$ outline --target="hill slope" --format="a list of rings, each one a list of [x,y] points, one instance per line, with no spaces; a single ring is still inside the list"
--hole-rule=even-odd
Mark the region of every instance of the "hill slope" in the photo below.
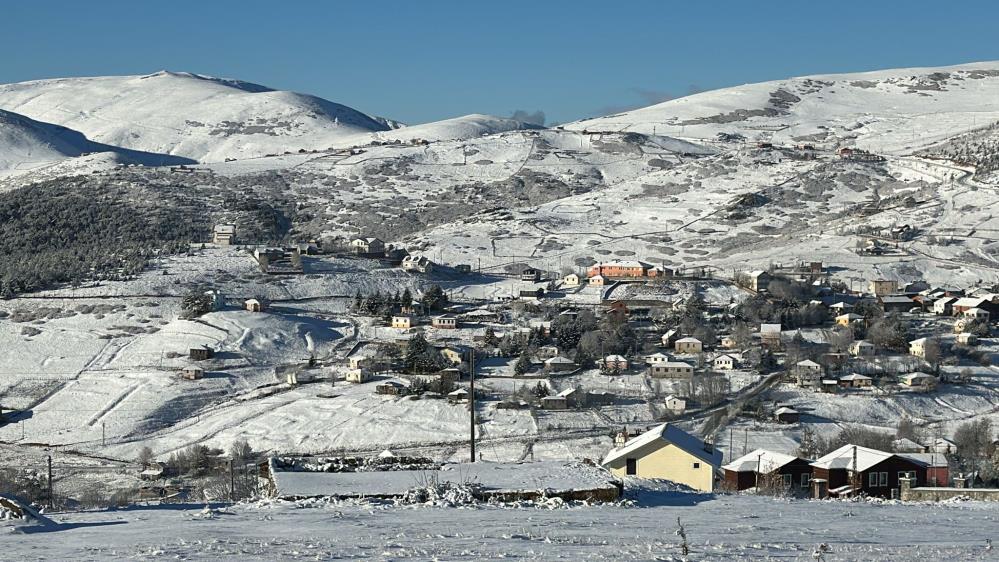
[[[745,85],[701,93],[636,110],[568,124],[564,128],[575,130],[645,132],[701,139],[715,139],[719,133],[737,133],[755,141],[762,140],[785,144],[810,143],[832,148],[839,146],[855,146],[880,152],[906,152],[999,120],[999,62],[982,62],[949,67],[900,69],[836,75],[818,75]]]
[[[27,173],[38,173],[56,168],[64,175],[103,169],[122,163],[135,163],[151,165],[184,164],[193,162],[184,158],[125,149],[94,142],[78,131],[61,126],[34,120],[19,114],[0,109],[0,178]]]
[[[260,156],[267,153],[328,148],[342,137],[390,129],[387,125],[351,108],[313,96],[275,90],[245,82],[166,71],[144,76],[73,78],[34,81],[0,86],[0,107],[42,121],[51,122],[80,131],[93,140],[130,149],[178,155],[202,161]]]

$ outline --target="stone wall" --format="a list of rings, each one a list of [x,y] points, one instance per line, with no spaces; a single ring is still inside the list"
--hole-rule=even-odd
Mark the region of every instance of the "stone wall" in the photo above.
[[[903,487],[901,491],[901,499],[904,501],[942,501],[951,499],[957,497],[966,497],[973,500],[982,501],[994,501],[999,502],[999,489],[971,488],[929,487],[907,488]]]

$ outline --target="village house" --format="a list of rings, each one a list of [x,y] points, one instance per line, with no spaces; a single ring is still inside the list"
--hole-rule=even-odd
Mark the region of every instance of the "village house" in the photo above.
[[[651,278],[663,278],[672,277],[676,275],[675,270],[661,265],[657,265],[647,270],[647,276]]]
[[[736,368],[738,361],[735,356],[728,354],[724,354],[714,358],[713,365],[715,370],[731,370]]]
[[[675,352],[683,354],[688,354],[701,353],[703,349],[702,342],[696,338],[690,337],[687,337],[676,340],[675,345]]]
[[[990,317],[989,311],[977,307],[973,307],[965,310],[961,313],[963,317],[972,319],[976,321],[981,321],[988,322]]]
[[[563,285],[570,287],[576,287],[580,285],[580,276],[574,273],[563,276]]]
[[[899,488],[899,477],[915,478],[915,486],[923,486],[926,482],[926,467],[922,464],[900,455],[848,444],[812,462],[815,497],[822,498],[827,496],[846,497],[862,493],[872,496],[890,497],[891,490]]]
[[[936,438],[929,446],[929,452],[933,453],[948,454],[957,454],[957,445],[952,441],[945,438]]]
[[[538,331],[543,335],[547,337],[551,335],[552,323],[551,321],[543,320],[531,320],[529,324],[530,329]]]
[[[858,357],[869,357],[874,355],[876,351],[876,346],[873,344],[865,340],[858,340],[851,343],[848,348],[851,355]]]
[[[676,341],[679,337],[679,331],[675,329],[670,329],[662,335],[661,340],[663,347],[672,347]]]
[[[919,306],[911,298],[905,295],[891,294],[889,295],[879,296],[878,301],[883,311],[887,313],[896,312],[908,312],[913,308]]]
[[[953,312],[953,304],[959,299],[949,296],[945,296],[933,302],[933,313],[939,315],[951,315]]]
[[[753,488],[760,489],[768,489],[780,488],[791,491],[807,492],[812,475],[812,468],[809,460],[794,456],[762,449],[757,449],[722,466],[727,487],[736,491],[741,491]]]
[[[769,349],[779,349],[781,345],[782,324],[777,324],[769,323],[760,325],[760,339],[763,346]]]
[[[205,371],[201,367],[191,366],[187,366],[182,369],[180,373],[181,378],[188,380],[196,380],[201,379],[205,376]]]
[[[551,358],[544,361],[544,371],[551,373],[564,373],[573,371],[577,369],[577,365],[572,360],[562,356],[557,356],[552,358]]]
[[[673,415],[680,415],[684,413],[686,409],[687,403],[686,399],[672,395],[668,395],[664,400],[664,406],[669,413]]]
[[[843,314],[850,311],[854,308],[851,304],[841,301],[836,303],[829,306],[830,311],[837,315]]]
[[[363,238],[353,238],[349,244],[351,249],[357,254],[372,255],[384,255],[386,248],[384,242],[378,238],[372,237],[365,237]]]
[[[564,410],[581,406],[578,401],[580,392],[575,388],[568,388],[554,395],[541,398],[541,408],[551,410]]]
[[[348,368],[353,369],[368,368],[374,363],[374,359],[370,356],[364,355],[354,355],[348,358]]]
[[[970,346],[976,345],[978,342],[978,337],[974,333],[964,332],[956,335],[956,342],[961,345]]]
[[[518,298],[522,300],[538,300],[544,297],[545,292],[543,288],[534,288],[530,289],[523,289],[519,290],[518,294]]]
[[[401,266],[404,271],[422,273],[426,274],[431,272],[434,266],[433,262],[424,256],[414,255],[408,255],[401,261]]]
[[[925,451],[926,447],[908,438],[901,438],[893,439],[891,448],[894,453],[921,453]]]
[[[791,424],[799,423],[800,419],[800,413],[796,410],[790,407],[785,406],[776,409],[774,412],[774,418],[778,423]]]
[[[589,407],[594,407],[605,406],[613,404],[616,398],[614,394],[605,390],[590,390],[585,393],[585,405]]]
[[[869,282],[869,292],[878,297],[889,295],[898,292],[898,282],[893,280],[876,279]]]
[[[368,382],[372,379],[372,375],[368,368],[362,367],[352,368],[348,369],[345,375],[345,381],[350,383],[359,384]]]
[[[620,355],[610,355],[605,357],[603,363],[604,368],[611,370],[616,370],[623,371],[628,369],[629,365],[628,360],[624,357]]]
[[[203,346],[195,348],[189,348],[189,357],[191,360],[198,361],[208,360],[214,357],[215,353],[213,349],[207,346]]]
[[[440,329],[456,329],[458,326],[457,318],[455,316],[448,314],[432,317],[431,323],[432,327]]]
[[[926,346],[929,339],[924,337],[909,342],[909,352],[911,355],[925,359],[926,355]]]
[[[935,387],[939,379],[926,373],[918,372],[904,375],[900,379],[901,384],[908,387],[924,390],[929,390]]]
[[[748,288],[754,291],[759,292],[767,290],[769,288],[769,284],[773,278],[771,274],[763,270],[758,270],[748,273],[748,279],[749,284]]]
[[[244,301],[244,307],[246,311],[258,313],[264,311],[265,307],[264,303],[259,300],[255,298],[251,298]]]
[[[423,303],[417,300],[414,300],[408,303],[404,303],[400,305],[400,311],[401,315],[420,316],[426,313],[426,308]]]
[[[542,361],[558,356],[560,352],[558,347],[553,345],[545,345],[537,348],[536,355],[537,358]]]
[[[397,329],[403,330],[407,330],[411,329],[414,325],[415,321],[413,317],[406,315],[393,315],[391,319],[391,327]]]
[[[236,243],[235,232],[236,234],[236,227],[232,224],[220,224],[214,226],[212,240],[215,245],[222,246],[230,246]]]
[[[637,278],[646,277],[648,271],[654,266],[640,261],[622,261],[617,260],[613,261],[594,264],[587,269],[587,276],[591,278],[597,276],[601,276],[609,278]]]
[[[597,286],[604,286],[607,282],[607,278],[601,275],[594,275],[596,276],[589,277],[587,281],[588,285]]]
[[[388,381],[376,385],[375,390],[376,394],[402,396],[409,394],[409,387],[404,384],[397,381]]]
[[[529,267],[525,267],[527,268],[522,269],[520,275],[520,280],[522,281],[534,283],[540,281],[541,275],[541,271],[537,269]]]
[[[690,380],[693,376],[694,370],[693,366],[687,363],[678,361],[668,361],[664,363],[658,363],[650,365],[648,372],[649,376],[654,378]]]
[[[460,365],[468,359],[471,349],[465,346],[459,345],[449,345],[440,349],[440,354],[451,363],[455,365]]]
[[[667,355],[662,353],[656,353],[646,356],[646,363],[652,365],[666,363],[672,359]]]
[[[794,375],[796,376],[798,385],[804,387],[813,387],[818,386],[821,378],[824,373],[822,366],[811,360],[806,359],[796,363],[794,369]]]
[[[448,393],[446,397],[448,402],[452,404],[467,403],[469,399],[469,390],[462,388],[460,388]]]
[[[843,388],[867,388],[873,386],[873,380],[871,377],[854,373],[839,378],[838,381],[839,386]]]
[[[720,338],[720,343],[721,347],[728,349],[733,349],[738,347],[738,343],[735,337],[731,335],[725,335]]]
[[[835,323],[840,326],[848,327],[852,324],[862,322],[865,320],[865,317],[858,314],[852,313],[846,313],[835,317]]]
[[[669,480],[703,492],[713,492],[715,484],[715,472],[722,464],[722,454],[712,446],[670,424],[662,424],[610,451],[601,464],[617,476],[633,476],[641,478],[652,478]]]

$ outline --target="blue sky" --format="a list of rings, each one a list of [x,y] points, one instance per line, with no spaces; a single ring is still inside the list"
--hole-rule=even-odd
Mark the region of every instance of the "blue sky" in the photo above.
[[[7,2],[0,17],[0,84],[49,77],[149,73],[163,69],[216,75],[314,94],[374,114],[417,123],[477,112],[508,116],[517,111],[544,111],[549,122],[561,122],[649,104],[695,91],[814,73],[845,72],[909,66],[933,66],[999,59],[995,28],[999,15],[999,2],[852,1],[825,2],[703,1],[697,2],[639,1],[399,1],[307,2],[176,0],[170,2],[34,0]]]

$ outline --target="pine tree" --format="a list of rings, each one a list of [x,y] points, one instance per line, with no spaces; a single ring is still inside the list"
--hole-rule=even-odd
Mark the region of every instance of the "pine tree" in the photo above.
[[[417,332],[410,339],[407,345],[406,352],[404,356],[403,363],[407,370],[413,370],[416,366],[418,362],[428,349],[429,345],[427,341],[421,332]]]
[[[514,366],[514,371],[515,375],[520,376],[526,374],[530,370],[531,364],[530,360],[526,353],[522,353],[519,357]]]

